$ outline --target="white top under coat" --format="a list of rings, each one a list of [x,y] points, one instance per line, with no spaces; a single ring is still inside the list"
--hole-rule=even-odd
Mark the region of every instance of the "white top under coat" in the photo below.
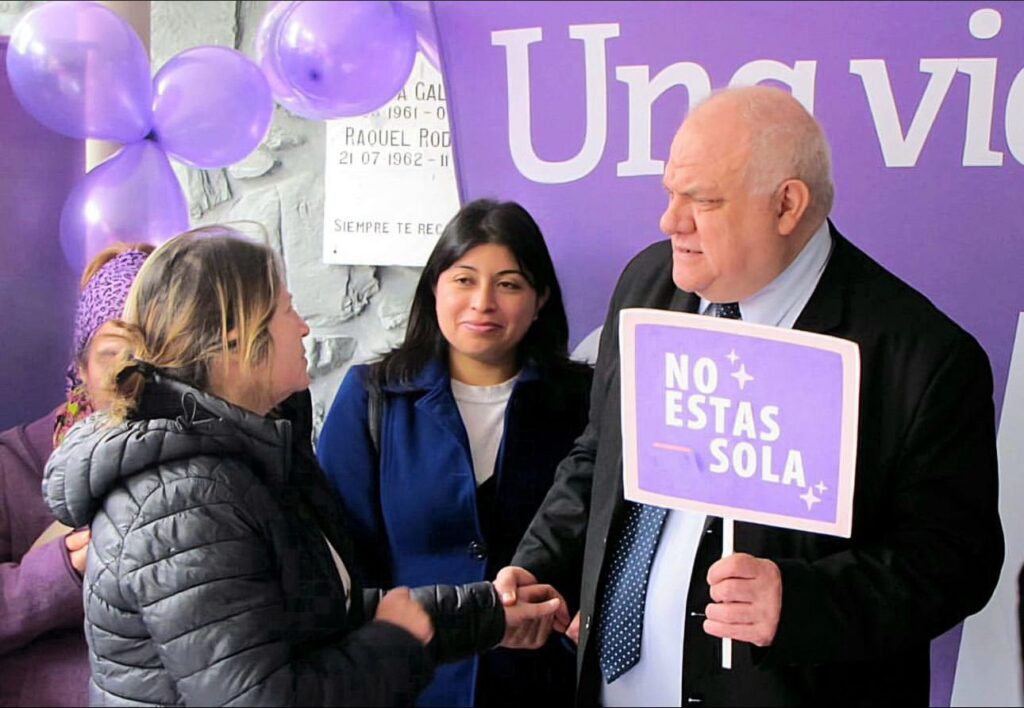
[[[494,475],[497,456],[504,431],[505,412],[518,375],[500,384],[489,386],[477,386],[467,384],[451,379],[452,392],[468,435],[475,479],[478,487]]]

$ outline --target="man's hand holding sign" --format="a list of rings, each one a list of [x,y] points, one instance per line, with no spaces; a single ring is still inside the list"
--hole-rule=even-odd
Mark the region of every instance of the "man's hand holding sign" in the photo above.
[[[782,604],[782,589],[781,574],[777,565],[771,560],[756,558],[748,554],[740,553],[724,557],[711,566],[707,578],[713,603],[707,605],[704,630],[713,636],[747,642],[762,647],[770,645],[778,627]]]

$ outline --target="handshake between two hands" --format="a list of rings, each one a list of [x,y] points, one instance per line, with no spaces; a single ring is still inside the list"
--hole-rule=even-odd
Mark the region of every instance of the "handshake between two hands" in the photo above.
[[[743,554],[734,554],[713,563],[707,577],[712,603],[707,606],[703,630],[711,636],[734,639],[762,647],[772,645],[779,623],[782,601],[782,586],[780,568],[772,561]],[[500,646],[517,649],[535,649],[544,645],[552,630],[565,634],[575,643],[579,638],[579,613],[570,621],[568,607],[562,595],[551,585],[539,583],[534,575],[521,567],[509,566],[499,571],[493,583],[505,611],[506,630]],[[419,604],[410,596],[408,588],[396,588],[384,595],[377,610],[376,619],[392,622],[410,631],[426,645],[434,634],[430,618]]]
[[[578,617],[570,624],[567,604],[562,596],[553,586],[539,583],[533,574],[520,567],[510,566],[499,571],[493,584],[505,609],[506,631],[500,646],[517,649],[534,649],[543,646],[552,630],[568,634],[573,641],[578,641]],[[575,636],[570,630],[575,629]]]
[[[782,579],[778,565],[772,561],[740,553],[722,558],[710,567],[707,577],[712,602],[705,609],[704,631],[713,637],[734,639],[762,647],[770,646],[775,638],[781,614],[782,596]],[[579,641],[579,613],[570,621],[566,601],[554,587],[539,583],[534,575],[520,567],[510,566],[499,571],[493,584],[505,608],[506,632],[501,647],[531,649],[543,646],[552,630],[566,634],[575,644]]]
[[[552,586],[540,584],[532,574],[520,568],[510,567],[500,571],[494,585],[504,610],[506,630],[500,646],[519,649],[534,649],[543,646],[553,629],[565,633],[569,625],[568,609],[564,599]],[[375,613],[375,619],[396,625],[411,633],[425,645],[430,643],[435,634],[433,622],[424,607],[413,597],[408,587],[397,587],[388,591],[381,597]]]

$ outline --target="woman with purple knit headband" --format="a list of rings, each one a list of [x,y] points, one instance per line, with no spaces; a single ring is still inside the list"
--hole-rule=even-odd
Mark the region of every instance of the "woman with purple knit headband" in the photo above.
[[[147,244],[118,244],[98,254],[85,270],[76,311],[72,355],[67,371],[66,401],[43,419],[0,433],[0,608],[0,706],[43,705],[66,706],[87,704],[90,673],[83,630],[82,575],[90,537],[88,529],[75,532],[56,523],[41,496],[42,473],[48,457],[74,423],[109,405],[110,397],[106,374],[126,345],[110,322],[120,318],[132,282],[153,247]]]
[[[58,410],[53,440],[54,447],[58,446],[72,425],[96,410],[103,410],[111,401],[105,375],[124,347],[123,339],[118,335],[112,321],[120,318],[130,287],[143,263],[153,248],[147,244],[119,244],[104,251],[91,262],[82,277],[82,289],[76,312],[74,327],[73,356],[66,373],[66,386],[67,400]]]

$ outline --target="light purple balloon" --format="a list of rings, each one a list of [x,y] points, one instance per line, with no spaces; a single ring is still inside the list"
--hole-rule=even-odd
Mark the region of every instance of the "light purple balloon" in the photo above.
[[[300,0],[277,0],[270,4],[262,19],[256,34],[254,45],[254,53],[257,61],[267,80],[274,98],[278,103],[297,115],[318,120],[322,117],[315,107],[295,92],[282,75],[277,62],[277,55],[273,49],[276,45],[281,28],[283,16]]]
[[[145,242],[158,245],[189,228],[189,215],[187,202],[164,151],[152,141],[144,140],[123,147],[118,153],[89,172],[74,188],[64,204],[60,222],[60,242],[67,261],[75,272],[80,272],[88,261],[100,251],[117,242]]]
[[[151,125],[151,86],[148,56],[135,31],[111,10],[95,2],[53,2],[38,6],[25,15],[14,28],[6,60],[8,76],[18,100],[28,113],[50,129],[73,138],[96,138],[128,143],[142,139],[149,133]]]
[[[275,61],[275,56],[271,48],[275,45],[280,28],[280,20],[295,3],[294,0],[276,0],[270,4],[261,21],[254,42],[254,55],[270,86],[272,93],[276,99],[287,98],[295,98],[294,94],[281,76]]]
[[[301,0],[276,0],[268,8],[261,22],[256,35],[254,49],[257,61],[267,80],[274,98],[278,103],[297,115],[318,120],[324,117],[312,104],[293,90],[281,73],[274,47],[276,47],[282,24],[282,20],[294,5],[298,4]]]
[[[323,2],[297,1],[278,20],[279,28],[269,49],[273,56],[272,62],[293,97],[278,100],[295,114],[312,119],[338,118],[365,114],[387,103],[401,90],[410,75],[416,52],[415,31],[407,14],[389,2],[327,0]]]
[[[262,142],[270,126],[274,103],[267,80],[257,65],[240,52],[226,47],[203,46],[184,51],[171,58],[154,77],[153,123],[155,140],[171,156],[191,166],[205,169],[225,167],[243,159]]]
[[[432,4],[429,0],[400,0],[396,3],[406,12],[412,23],[416,32],[417,42],[419,50],[435,69],[440,70],[440,61],[435,20],[433,15]]]

